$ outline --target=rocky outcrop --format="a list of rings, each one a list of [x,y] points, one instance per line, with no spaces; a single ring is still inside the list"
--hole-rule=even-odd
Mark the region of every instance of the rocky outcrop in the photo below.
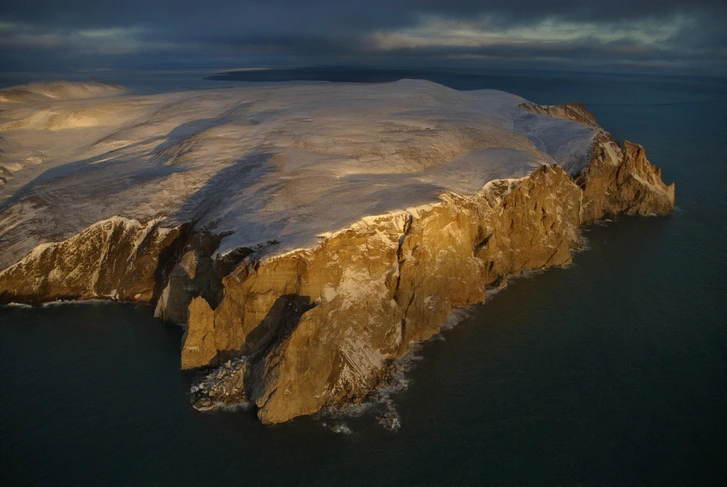
[[[663,215],[672,211],[675,203],[675,183],[666,187],[661,178],[661,168],[656,168],[647,160],[643,146],[626,141],[620,146],[608,136],[605,140],[596,143],[593,148],[591,165],[576,179],[582,188],[585,202],[583,220],[586,224],[602,218],[611,218],[618,214],[635,215]]]
[[[100,298],[147,302],[152,300],[158,293],[157,284],[165,279],[169,265],[174,263],[174,252],[184,234],[184,227],[164,228],[156,220],[144,223],[131,219],[115,217],[94,224],[78,234],[64,241],[40,245],[18,263],[0,272],[0,303],[16,302],[37,303],[59,300],[72,300]]]
[[[609,134],[599,126],[593,113],[587,110],[583,104],[575,103],[553,106],[546,106],[529,103],[519,105],[530,113],[544,115],[565,120],[570,120],[588,124],[596,131],[590,162],[581,173],[573,175],[583,191],[584,205],[583,223],[591,223],[602,218],[611,218],[618,214],[635,215],[666,214],[673,210],[675,199],[675,186],[673,182],[669,187],[663,183],[660,168],[655,168],[646,158],[643,146],[626,141],[620,146]]]
[[[191,389],[190,401],[195,409],[203,412],[230,405],[237,407],[246,407],[250,405],[245,394],[244,383],[248,362],[244,359],[236,359],[228,362],[202,377]]]
[[[195,368],[204,367],[212,365],[218,365],[217,357],[218,353],[215,337],[214,324],[214,313],[205,299],[199,296],[191,300],[188,309],[188,321],[202,325],[200,326],[187,327],[186,332],[182,340],[183,344],[181,360],[184,368]]]

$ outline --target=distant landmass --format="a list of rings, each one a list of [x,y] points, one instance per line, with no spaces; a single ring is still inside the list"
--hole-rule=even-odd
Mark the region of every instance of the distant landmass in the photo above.
[[[323,66],[321,67],[277,68],[250,69],[229,71],[213,75],[206,78],[210,80],[221,81],[275,82],[284,81],[319,81],[355,83],[381,83],[398,81],[404,79],[437,79],[437,74],[442,78],[452,79],[452,73],[444,71],[438,72],[434,70],[377,68],[337,66]],[[456,73],[459,81],[465,80],[469,77],[473,79],[479,78],[478,74]]]

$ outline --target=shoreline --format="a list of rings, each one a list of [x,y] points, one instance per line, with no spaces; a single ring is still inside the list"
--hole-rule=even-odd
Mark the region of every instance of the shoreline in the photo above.
[[[137,219],[115,216],[99,221],[61,242],[40,244],[18,263],[0,271],[0,301],[38,301],[68,298],[109,298],[123,301],[156,302],[155,316],[186,325],[181,358],[182,369],[218,367],[220,392],[213,394],[216,402],[247,400],[256,405],[262,423],[279,423],[324,409],[362,402],[388,380],[393,362],[405,355],[412,345],[440,333],[452,309],[486,301],[488,291],[506,284],[509,277],[530,270],[570,264],[572,251],[582,247],[580,226],[620,214],[667,214],[674,209],[674,187],[663,184],[660,171],[648,162],[642,146],[628,142],[618,145],[582,105],[544,106],[530,104],[511,107],[512,95],[484,91],[476,94],[495,104],[482,109],[495,117],[488,130],[519,148],[519,158],[539,149],[519,147],[528,139],[519,133],[506,134],[502,126],[503,109],[523,134],[538,134],[542,160],[560,159],[559,165],[529,162],[534,168],[521,177],[493,178],[473,194],[440,191],[438,200],[395,211],[363,216],[337,231],[315,232],[316,245],[295,250],[279,249],[277,237],[253,248],[232,246],[225,231],[216,233],[196,220],[176,220],[176,227],[167,227],[164,219]],[[174,164],[185,164],[192,147],[205,156],[204,141],[214,126],[159,150]],[[356,89],[389,91],[416,88],[429,97],[459,100],[462,95],[425,83],[396,83]],[[512,160],[497,154],[491,175],[513,170]],[[198,201],[205,208],[216,208],[223,196],[212,192]],[[422,153],[416,151],[400,159],[406,168],[422,163]],[[266,175],[265,163],[281,164],[271,157],[251,159],[259,174]],[[224,364],[247,356],[233,373],[225,375]],[[431,127],[417,127],[409,132],[429,140]],[[325,154],[325,139],[306,142]],[[463,136],[443,131],[440,136],[451,141]],[[488,140],[485,133],[465,132],[477,140]],[[234,185],[229,187],[230,199],[240,193]],[[392,412],[386,421],[392,426],[397,420]],[[401,128],[389,132],[400,138]],[[334,173],[347,166],[333,165]],[[584,140],[591,143],[584,155]]]

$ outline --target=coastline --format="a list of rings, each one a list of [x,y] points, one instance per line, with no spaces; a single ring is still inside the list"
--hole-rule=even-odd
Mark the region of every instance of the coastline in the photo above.
[[[670,213],[675,194],[661,182],[660,172],[646,160],[642,147],[627,142],[619,148],[604,131],[596,139],[587,170],[570,173],[556,166],[542,166],[525,178],[488,183],[484,191],[470,197],[449,193],[437,203],[400,213],[368,217],[345,230],[325,235],[317,246],[262,259],[245,249],[225,262],[226,254],[215,254],[220,237],[178,228],[169,229],[122,219],[110,221],[111,227],[84,231],[88,235],[66,245],[71,249],[90,248],[81,253],[45,246],[22,263],[0,272],[0,283],[5,279],[3,300],[18,300],[7,296],[26,279],[28,289],[33,290],[39,276],[51,276],[51,269],[87,267],[77,277],[83,287],[95,272],[95,283],[106,282],[103,293],[92,288],[80,298],[106,297],[145,301],[159,300],[156,313],[172,321],[187,321],[182,358],[183,369],[222,364],[239,356],[253,356],[255,365],[243,371],[244,381],[229,388],[231,402],[238,401],[241,391],[256,404],[263,423],[278,423],[325,408],[360,402],[385,381],[391,361],[405,354],[410,345],[438,333],[451,308],[484,301],[488,286],[496,286],[523,270],[569,264],[572,250],[579,246],[579,225],[621,213],[632,214]],[[117,270],[104,277],[103,259],[88,258],[98,251],[120,263],[110,267]],[[125,244],[110,248],[115,232],[123,232]],[[20,296],[44,300],[35,290]],[[569,116],[580,111],[579,106],[564,112]],[[337,269],[331,272],[327,265],[335,259]],[[327,342],[322,349],[310,346]],[[220,404],[227,404],[223,393]]]

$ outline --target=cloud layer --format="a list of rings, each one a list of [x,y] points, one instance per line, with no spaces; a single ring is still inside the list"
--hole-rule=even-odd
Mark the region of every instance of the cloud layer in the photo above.
[[[304,0],[229,1],[163,0],[155,2],[131,0],[125,2],[28,0],[0,6],[0,64],[7,69],[32,69],[68,67],[120,67],[162,65],[238,65],[365,64],[421,66],[530,67],[565,69],[618,69],[727,74],[727,4],[722,0],[614,0],[607,2],[592,0],[501,0],[487,1],[465,0],[378,0],[360,1]]]

